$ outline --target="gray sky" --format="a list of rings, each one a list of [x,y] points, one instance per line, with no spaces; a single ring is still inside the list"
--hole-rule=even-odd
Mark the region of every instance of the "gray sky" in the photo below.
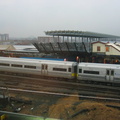
[[[8,33],[10,37],[28,37],[32,36],[36,37],[41,36],[45,36],[45,35],[44,31],[55,30],[71,30],[88,31],[102,33],[116,35],[120,36],[120,0],[0,0],[0,32],[1,34],[6,33]]]

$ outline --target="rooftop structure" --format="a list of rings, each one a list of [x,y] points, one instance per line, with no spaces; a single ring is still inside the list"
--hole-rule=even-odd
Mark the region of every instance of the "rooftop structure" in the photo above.
[[[13,50],[15,50],[15,47],[12,45],[0,45],[0,51]]]
[[[53,38],[52,43],[51,41],[46,43],[42,42],[34,42],[33,45],[37,48],[40,53],[44,53],[48,54],[52,53],[56,55],[64,57],[69,56],[73,57],[74,55],[74,57],[79,56],[85,56],[89,54],[89,56],[92,52],[92,50],[91,43],[97,41],[115,41],[119,39],[120,41],[120,36],[111,35],[99,33],[83,31],[76,31],[66,30],[68,31],[64,30],[61,30],[57,31],[46,31],[45,34],[48,35],[53,36]],[[58,37],[57,42],[54,38]]]
[[[61,31],[46,31],[45,34],[47,35],[60,36],[68,36],[81,37],[85,37],[98,38],[120,38],[120,36],[111,35],[98,33],[85,31],[74,31],[66,30],[68,31],[63,31],[59,30]]]

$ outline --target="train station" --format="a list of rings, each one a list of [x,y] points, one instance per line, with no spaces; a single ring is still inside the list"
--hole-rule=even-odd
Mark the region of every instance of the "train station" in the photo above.
[[[0,89],[0,120],[120,120],[120,21],[119,23],[120,17],[119,13],[120,9],[120,0],[58,0],[8,0],[0,0],[0,10],[1,14],[0,19]]]
[[[120,69],[119,65],[107,64],[98,64],[101,63],[115,63],[119,64],[120,56],[119,58],[120,52],[119,36],[110,35],[90,32],[76,31],[46,31],[46,35],[51,37],[38,37],[38,40],[30,42],[30,45],[0,45],[0,56],[5,56],[0,58],[0,85],[1,83],[0,92],[0,103],[1,101],[0,110],[0,120],[19,120],[23,119],[40,120],[64,120],[62,119],[71,120],[77,120],[77,118],[81,119],[96,116],[101,119],[108,118],[107,114],[112,118],[117,118],[113,115],[119,116],[120,111],[116,109],[120,109],[119,105],[120,97],[119,95],[120,91],[119,87],[120,85]],[[95,114],[99,112],[102,118]],[[111,114],[109,115],[110,110]]]
[[[91,62],[105,62],[106,59],[110,61],[111,61],[111,59],[117,60],[116,56],[119,54],[116,55],[116,53],[112,55],[110,53],[108,58],[108,54],[105,54],[105,49],[104,52],[104,54],[101,54],[103,51],[94,51],[96,50],[92,48],[95,47],[95,43],[98,42],[108,42],[117,43],[116,40],[117,42],[120,38],[120,36],[111,35],[98,33],[93,32],[81,31],[69,31],[71,30],[65,31],[66,30],[62,31],[61,30],[59,31],[46,31],[45,34],[51,36],[52,36],[53,39],[49,40],[49,38],[44,40],[44,41],[42,40],[38,42],[34,42],[33,44],[40,53],[51,54],[51,52],[54,56],[66,59],[67,60],[76,60],[80,62],[80,61]],[[99,54],[93,54],[97,52]],[[102,48],[104,49],[106,48]],[[110,52],[112,53],[112,51]]]
[[[120,59],[119,55],[120,53],[120,46],[119,39],[120,41],[120,36],[111,35],[107,34],[92,32],[82,31],[60,30],[58,31],[47,31],[45,32],[46,36],[43,37],[39,36],[37,40],[33,41],[29,41],[29,45],[1,45],[0,48],[0,52],[1,56],[18,57],[27,57],[53,59],[61,59],[69,61],[87,62],[106,63],[119,63]]]

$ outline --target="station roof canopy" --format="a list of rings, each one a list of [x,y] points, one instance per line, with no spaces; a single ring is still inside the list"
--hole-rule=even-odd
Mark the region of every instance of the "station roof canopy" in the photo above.
[[[99,38],[120,38],[120,36],[111,35],[107,34],[98,33],[85,31],[79,31],[65,30],[61,31],[63,30],[58,30],[60,31],[46,31],[45,33],[46,35],[59,36],[65,36],[78,37],[86,37]]]

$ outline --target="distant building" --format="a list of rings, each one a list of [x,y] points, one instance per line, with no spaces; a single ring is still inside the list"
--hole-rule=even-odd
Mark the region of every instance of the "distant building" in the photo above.
[[[13,45],[15,49],[15,51],[17,51],[21,52],[19,51],[24,52],[22,51],[31,52],[37,52],[37,49],[32,45]]]
[[[2,56],[17,57],[39,57],[42,55],[37,53],[39,53],[37,49],[32,45],[9,45],[12,47],[8,49],[6,44],[6,47],[5,45],[1,45],[1,50],[0,55]],[[3,52],[2,50],[3,47]]]
[[[49,43],[52,42],[50,43],[59,42],[62,40],[60,38],[56,37],[38,37],[38,42],[43,43]]]
[[[5,41],[9,40],[9,34],[0,34],[0,41]]]
[[[93,42],[92,45],[92,51],[94,54],[101,55],[108,55],[111,56],[109,55],[114,56],[120,56],[120,43],[114,42],[115,43],[111,42],[112,43],[108,42],[104,42],[98,41],[97,42]]]
[[[4,52],[6,51],[10,51],[15,50],[15,47],[12,45],[0,45],[0,55],[3,56],[4,56]]]
[[[15,47],[12,45],[0,45],[0,51],[6,51],[15,50]]]

